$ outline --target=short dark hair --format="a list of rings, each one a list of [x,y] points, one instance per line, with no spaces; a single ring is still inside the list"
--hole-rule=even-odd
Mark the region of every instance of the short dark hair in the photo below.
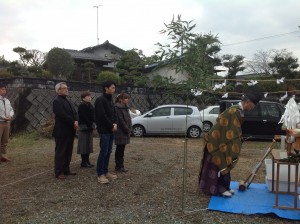
[[[83,91],[81,94],[81,99],[85,98],[87,96],[91,96],[91,93],[88,91]]]
[[[116,83],[110,80],[106,81],[102,84],[103,93],[105,93],[105,88],[109,88],[110,86],[115,85],[116,87]]]
[[[6,83],[1,82],[0,84],[0,88],[2,88],[6,87]]]

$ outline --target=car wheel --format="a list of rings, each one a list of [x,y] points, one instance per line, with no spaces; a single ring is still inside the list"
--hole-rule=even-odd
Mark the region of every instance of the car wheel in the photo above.
[[[188,135],[188,137],[193,138],[199,138],[201,134],[201,130],[200,128],[196,126],[193,126],[189,128],[187,133]]]
[[[204,121],[203,124],[203,131],[206,132],[207,132],[212,128],[213,124],[212,123],[208,121]]]
[[[145,134],[145,130],[143,126],[139,125],[134,125],[136,126],[133,126],[132,132],[135,137],[141,137]]]

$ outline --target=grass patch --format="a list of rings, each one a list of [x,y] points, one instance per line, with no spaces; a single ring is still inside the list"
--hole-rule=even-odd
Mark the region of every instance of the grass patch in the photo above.
[[[34,132],[22,132],[12,136],[12,137],[9,143],[9,147],[15,148],[18,147],[22,146],[24,148],[25,147],[31,146],[37,142],[37,141],[41,139],[41,138],[38,132],[36,131]]]

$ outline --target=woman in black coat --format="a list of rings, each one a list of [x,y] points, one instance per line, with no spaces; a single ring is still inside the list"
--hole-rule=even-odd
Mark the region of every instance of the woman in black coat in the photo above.
[[[127,171],[124,167],[124,152],[126,144],[130,144],[130,136],[132,125],[131,118],[129,112],[128,102],[130,97],[127,93],[122,93],[117,96],[115,107],[118,120],[117,125],[118,129],[115,133],[115,145],[116,143],[115,160],[116,165],[115,167],[115,171],[120,172],[127,172]]]
[[[81,156],[82,160],[81,165],[81,167],[90,168],[94,166],[90,163],[89,156],[93,151],[93,132],[94,112],[94,108],[92,104],[91,103],[92,99],[91,94],[89,91],[85,91],[81,93],[81,95],[82,103],[79,105],[78,110],[79,121],[78,140],[78,144],[77,153],[82,155]]]

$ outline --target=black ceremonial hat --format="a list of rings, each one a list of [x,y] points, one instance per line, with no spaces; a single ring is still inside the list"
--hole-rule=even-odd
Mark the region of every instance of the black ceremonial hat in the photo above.
[[[244,95],[255,104],[256,104],[261,100],[263,96],[263,92],[257,87],[253,86],[251,86],[245,91]]]

